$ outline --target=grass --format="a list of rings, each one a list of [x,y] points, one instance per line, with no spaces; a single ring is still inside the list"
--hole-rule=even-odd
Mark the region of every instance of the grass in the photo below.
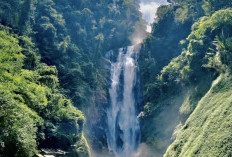
[[[199,102],[196,108],[184,125],[177,134],[176,140],[169,147],[164,157],[228,157],[232,156],[232,93],[232,78],[227,74],[223,74],[216,79],[213,84],[211,88],[208,92]]]

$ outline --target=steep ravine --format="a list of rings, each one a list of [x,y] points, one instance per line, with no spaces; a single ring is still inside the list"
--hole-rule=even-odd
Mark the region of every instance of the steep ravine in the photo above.
[[[48,156],[79,157],[232,157],[232,95],[232,0],[113,0],[1,0],[0,5],[0,157],[43,157]]]

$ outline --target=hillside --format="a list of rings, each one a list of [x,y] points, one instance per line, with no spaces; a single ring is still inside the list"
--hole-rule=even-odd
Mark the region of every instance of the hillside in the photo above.
[[[164,156],[166,157],[170,156],[175,157],[206,156],[230,156],[231,154],[231,125],[230,123],[231,119],[231,90],[231,76],[228,74],[222,74],[214,81],[212,86],[208,92],[198,103],[196,108],[184,125],[181,129],[176,131],[176,139],[172,145],[168,149]]]
[[[35,50],[34,45],[29,38],[10,33],[12,31],[5,27],[1,26],[0,37],[1,42],[0,47],[1,52],[0,57],[1,64],[0,79],[1,80],[0,89],[1,96],[0,101],[1,108],[0,115],[0,124],[1,128],[0,133],[1,145],[0,152],[1,156],[16,156],[20,157],[33,156],[38,153],[38,148],[48,148],[55,149],[59,148],[65,151],[72,151],[74,155],[78,153],[88,156],[89,152],[88,147],[82,132],[85,119],[83,113],[74,107],[70,99],[61,94],[57,74],[57,70],[54,66],[50,66],[39,62],[39,55]],[[71,150],[70,145],[77,145]]]
[[[158,34],[152,34],[145,42],[141,52],[140,65],[142,69],[141,76],[143,82],[144,102],[145,106],[143,111],[140,115],[142,122],[143,141],[149,144],[153,150],[158,156],[162,156],[165,152],[170,143],[171,145],[164,156],[194,156],[192,150],[197,150],[195,156],[205,156],[197,153],[203,150],[209,150],[208,144],[202,144],[205,142],[213,141],[208,139],[202,142],[201,146],[195,141],[191,141],[191,139],[196,139],[200,133],[208,134],[212,131],[209,127],[214,124],[205,123],[197,125],[201,123],[199,119],[212,116],[209,108],[199,109],[206,97],[214,87],[211,87],[212,81],[222,74],[224,76],[230,69],[230,54],[231,50],[230,46],[231,34],[231,9],[222,10],[229,7],[232,4],[225,2],[218,3],[214,2],[196,2],[190,1],[186,2],[178,1],[174,6],[178,8],[184,8],[186,4],[193,9],[198,10],[200,6],[206,13],[195,12],[195,15],[188,11],[188,13],[194,17],[189,34],[186,33],[186,37],[181,37],[180,33],[171,35],[167,37],[165,36],[163,43],[168,45],[161,49],[152,50],[147,46],[155,45],[157,40],[161,40]],[[226,100],[227,96],[219,99],[218,95],[212,95],[209,97],[214,99],[206,105],[219,105],[218,109],[222,109],[220,100]],[[165,49],[171,48],[172,44],[165,41],[166,37],[168,39],[177,38],[178,44],[174,44],[175,48],[168,50]],[[167,14],[164,19],[166,19],[170,12],[176,16],[178,9],[173,11],[165,12]],[[157,30],[165,28],[164,26],[156,28],[159,23],[154,25],[153,33]],[[162,13],[164,9],[173,8],[172,6],[166,6],[157,11]],[[226,82],[229,93],[230,83],[230,79],[223,79]],[[169,28],[165,32],[173,30],[172,25],[168,24]],[[185,126],[191,123],[192,127],[185,130]],[[214,117],[214,121],[220,121],[219,117]],[[216,153],[215,147],[215,156],[222,156]],[[164,56],[163,49],[168,55]],[[173,58],[169,54],[178,56]],[[163,58],[171,60],[165,62]],[[209,129],[202,130],[205,126]],[[191,22],[191,16],[187,16]],[[193,145],[187,145],[190,141]],[[183,154],[186,152],[191,152],[190,154]],[[224,155],[229,153],[229,149]],[[185,27],[186,30],[191,27]],[[189,138],[192,133],[194,135]],[[224,92],[219,90],[219,93]],[[214,144],[217,145],[215,140]]]
[[[47,155],[70,157],[203,157],[217,157],[232,156],[231,134],[232,118],[231,106],[232,100],[231,92],[232,88],[232,0],[162,0],[98,0],[1,0],[0,5],[0,157],[39,157]],[[151,17],[155,17],[154,23],[150,26]],[[146,27],[152,28],[151,32],[146,32]]]
[[[51,0],[12,0],[14,1],[2,0],[0,4],[1,42],[1,99],[1,119],[0,142],[1,140],[0,154],[4,156],[33,156],[38,153],[44,148],[54,150],[59,149],[75,156],[90,156],[89,147],[83,133],[84,127],[88,128],[85,136],[89,136],[89,143],[98,149],[102,149],[107,146],[103,128],[104,108],[107,100],[106,79],[106,72],[103,68],[102,59],[106,52],[112,49],[121,47],[130,43],[130,36],[137,25],[139,25],[140,15],[138,8],[137,1],[112,2],[102,1],[97,2],[93,1],[81,1],[73,0],[69,1]],[[9,122],[11,115],[16,117]],[[15,128],[7,128],[11,125],[15,125]],[[12,108],[15,103],[20,106]],[[6,104],[8,100],[12,107]],[[14,115],[14,110],[18,111]],[[28,125],[28,129],[23,127]],[[13,147],[15,151],[10,151]],[[22,111],[26,109],[27,113]]]

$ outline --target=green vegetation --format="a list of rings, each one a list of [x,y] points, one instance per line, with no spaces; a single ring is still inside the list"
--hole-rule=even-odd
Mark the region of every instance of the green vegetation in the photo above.
[[[40,0],[37,5],[36,10],[34,30],[36,32],[35,36],[39,50],[42,56],[42,60],[50,65],[56,65],[60,75],[61,86],[65,89],[65,93],[72,98],[73,102],[80,108],[84,109],[90,104],[89,97],[97,97],[98,93],[94,93],[97,87],[105,86],[101,79],[105,77],[105,72],[102,68],[101,60],[107,51],[127,45],[130,43],[130,37],[134,30],[136,23],[140,21],[140,15],[138,11],[137,1],[128,0],[121,2],[121,1],[114,5],[110,2],[100,1],[98,2],[81,0],[83,1]]]
[[[231,154],[230,150],[231,146],[229,141],[231,136],[229,129],[231,129],[228,120],[230,116],[229,107],[231,103],[231,100],[229,92],[231,88],[231,80],[230,76],[231,62],[231,54],[230,43],[232,34],[230,29],[232,25],[232,12],[229,8],[225,10],[221,10],[215,13],[210,17],[204,17],[200,19],[198,23],[194,24],[193,31],[188,38],[189,42],[188,51],[188,65],[191,65],[193,73],[191,74],[194,80],[199,80],[196,78],[205,77],[201,75],[196,75],[196,73],[200,71],[200,67],[195,65],[196,63],[201,64],[201,67],[212,68],[216,69],[221,75],[213,85],[209,91],[199,102],[196,108],[180,131],[177,133],[177,137],[174,143],[169,148],[165,156],[185,156],[183,157],[192,156],[230,156]],[[205,60],[209,62],[202,66]]]
[[[1,43],[0,52],[0,74],[1,122],[0,139],[1,145],[0,154],[7,156],[32,156],[37,153],[43,148],[59,149],[70,152],[75,156],[89,156],[89,151],[88,144],[83,133],[84,122],[86,122],[89,130],[87,136],[91,136],[90,143],[99,148],[107,147],[104,129],[104,106],[102,102],[107,102],[107,84],[106,80],[107,74],[103,64],[102,59],[107,51],[129,45],[131,36],[134,30],[137,25],[144,26],[138,7],[139,0],[126,0],[113,3],[109,1],[100,1],[72,0],[68,1],[58,0],[2,0],[0,4]],[[85,112],[92,112],[87,120],[78,108]],[[100,136],[97,132],[101,132]]]
[[[103,59],[108,51],[130,45],[133,32],[139,27],[144,31],[145,26],[139,11],[139,0],[106,1],[80,0],[1,0],[0,5],[0,156],[32,157],[40,153],[42,148],[59,149],[69,152],[70,156],[90,157],[89,143],[97,153],[107,151],[107,141],[105,131],[105,109],[109,100],[108,85],[108,73]],[[232,80],[231,76],[232,68],[232,0],[170,0],[171,4],[158,8],[156,21],[152,27],[152,32],[142,43],[138,61],[140,70],[141,87],[144,104],[141,105],[142,111],[139,116],[141,121],[142,141],[147,144],[161,157],[165,152],[165,157],[174,156],[188,157],[193,156],[231,156],[231,118],[230,105],[232,100],[230,93],[232,86]],[[87,132],[83,133],[85,123]]]
[[[232,82],[230,74],[223,74],[215,81],[213,85],[209,91],[200,101],[195,110],[191,115],[183,127],[177,133],[177,137],[175,141],[168,149],[164,157],[184,157],[207,156],[213,156],[217,157],[226,156],[231,156],[231,140],[232,136],[231,131],[231,114],[232,116],[231,108],[231,104],[232,100],[230,92],[232,86],[231,82]]]
[[[213,1],[175,1],[176,5],[164,6],[158,10],[158,21],[153,27],[153,33],[157,30],[157,25],[161,25],[164,29],[166,22],[162,23],[163,20],[168,20],[171,14],[175,21],[169,21],[168,28],[161,33],[159,32],[148,37],[143,45],[140,61],[143,92],[145,103],[143,111],[140,115],[142,122],[142,129],[143,141],[149,144],[161,156],[165,152],[168,145],[172,142],[171,138],[176,139],[167,151],[165,156],[181,156],[185,157],[192,156],[230,156],[229,148],[231,147],[228,141],[222,139],[231,137],[229,135],[218,132],[213,135],[216,138],[220,136],[225,145],[213,142],[218,140],[211,138],[211,132],[214,132],[213,127],[221,127],[227,131],[231,128],[219,124],[226,122],[227,117],[221,118],[217,117],[212,118],[215,122],[208,121],[201,117],[213,117],[213,112],[211,115],[211,110],[217,109],[223,111],[230,102],[223,102],[223,99],[229,99],[227,95],[231,86],[231,80],[229,76],[231,72],[231,35],[232,22],[231,9],[227,8],[231,6],[231,2]],[[172,25],[180,21],[179,28],[186,21],[191,21],[192,23],[182,30],[176,34],[168,33],[168,37],[165,36],[167,32],[173,30]],[[168,39],[160,43],[168,46],[154,47],[157,49],[151,49],[158,43],[157,38],[164,36]],[[212,81],[219,75],[221,75],[221,84],[211,86]],[[210,92],[217,87],[223,87],[218,89],[219,96]],[[188,37],[180,36],[184,31]],[[175,39],[173,43],[169,43],[169,39]],[[192,8],[195,11],[191,13]],[[176,54],[177,57],[173,58]],[[202,119],[202,125],[200,124]]]
[[[0,105],[1,109],[0,114],[0,123],[1,127],[0,134],[1,145],[0,150],[0,154],[4,154],[6,156],[30,157],[38,153],[38,148],[45,147],[54,149],[58,148],[69,151],[71,145],[75,144],[82,138],[82,132],[83,124],[85,119],[82,113],[73,106],[71,101],[59,92],[59,85],[57,75],[57,71],[55,67],[49,66],[39,63],[37,52],[34,50],[34,46],[30,39],[12,34],[7,28],[2,27],[0,33],[0,61],[1,65],[0,76],[0,91],[1,97]],[[76,145],[77,153],[81,147],[85,144]],[[49,143],[50,139],[54,142]]]
[[[110,50],[119,48],[130,44],[130,38],[137,24],[141,22],[141,18],[138,9],[138,1],[130,0],[119,1],[114,4],[110,1],[90,1],[82,0],[78,1],[74,0],[69,1],[57,0],[43,0],[38,1],[34,16],[35,22],[33,26],[34,36],[41,56],[41,60],[49,65],[55,65],[57,69],[61,87],[64,94],[71,98],[75,106],[82,110],[87,115],[87,125],[88,129],[87,136],[91,136],[89,142],[95,147],[107,147],[107,144],[105,136],[104,123],[105,125],[104,114],[105,106],[107,102],[107,72],[102,61],[105,56],[105,53]]]
[[[203,15],[203,10],[200,6],[204,3],[200,1],[199,2],[189,0],[187,1],[178,1],[179,4],[173,5],[162,6],[158,9],[156,23],[154,23],[153,28],[151,35],[147,37],[142,45],[139,61],[140,69],[141,73],[140,74],[144,101],[154,105],[157,101],[157,97],[160,97],[160,94],[164,92],[160,87],[160,82],[157,78],[157,76],[163,68],[165,66],[175,57],[179,55],[182,50],[186,45],[185,39],[191,31],[191,27],[195,20]],[[185,73],[188,71],[188,67],[185,67],[185,71],[182,72]],[[174,65],[177,69],[179,65]]]

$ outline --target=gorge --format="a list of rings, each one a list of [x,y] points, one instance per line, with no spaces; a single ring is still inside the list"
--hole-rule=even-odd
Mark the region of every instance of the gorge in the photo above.
[[[232,97],[231,93],[232,87],[232,0],[96,0],[0,0],[0,157],[157,157],[230,157],[232,145]]]

